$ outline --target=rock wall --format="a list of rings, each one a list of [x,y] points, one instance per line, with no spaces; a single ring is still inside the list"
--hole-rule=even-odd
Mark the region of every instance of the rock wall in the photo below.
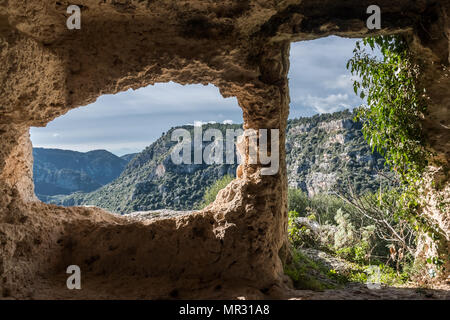
[[[64,298],[107,297],[125,298],[248,297],[280,296],[289,284],[283,275],[281,262],[286,252],[286,178],[284,143],[289,101],[287,74],[290,42],[332,35],[360,37],[369,34],[365,24],[366,9],[373,1],[332,0],[240,1],[190,0],[186,1],[80,0],[76,2],[81,8],[81,30],[67,30],[66,25],[68,1],[0,1],[0,141],[0,297],[38,297]],[[29,126],[42,126],[71,109],[91,103],[101,95],[168,81],[184,84],[200,83],[216,85],[224,97],[236,96],[241,107],[246,128],[280,128],[280,170],[276,176],[260,176],[261,165],[243,164],[238,170],[238,178],[220,192],[215,202],[201,212],[185,217],[149,221],[145,223],[124,219],[94,208],[62,208],[37,202],[33,192],[31,146],[28,134]],[[445,1],[381,1],[383,29],[379,33],[407,32],[413,36],[418,51],[428,53],[424,58],[448,67],[449,2]],[[448,159],[448,86],[433,78],[429,81],[431,106],[427,130],[437,130],[440,139],[433,144],[442,159]],[[63,288],[66,280],[65,268],[71,264],[79,265],[83,273],[83,290],[75,293]]]
[[[429,6],[425,11],[419,27],[410,39],[410,47],[415,57],[416,62],[420,67],[422,71],[419,85],[425,89],[424,96],[428,102],[427,111],[422,123],[428,146],[433,153],[429,168],[425,172],[421,186],[423,197],[420,201],[422,208],[421,215],[434,226],[433,237],[430,232],[422,234],[419,238],[416,258],[439,258],[443,264],[438,268],[435,264],[426,263],[426,271],[434,270],[438,275],[433,279],[427,278],[426,281],[450,281],[450,171],[450,90],[450,73],[449,69],[450,57],[449,49],[450,39],[450,20],[449,0],[438,5]]]

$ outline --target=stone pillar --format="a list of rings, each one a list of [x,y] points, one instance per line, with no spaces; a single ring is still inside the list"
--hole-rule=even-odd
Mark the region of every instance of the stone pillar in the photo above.
[[[1,193],[0,198],[1,204],[1,208],[6,208],[7,204],[14,199],[20,199],[27,202],[36,200],[34,193],[34,187],[32,177],[32,147],[29,135],[29,129],[25,126],[18,126],[2,124],[0,126],[0,183]]]
[[[23,208],[25,203],[38,200],[34,194],[34,187],[32,177],[32,148],[27,127],[15,126],[11,124],[0,124],[0,299],[12,295],[25,285],[17,283],[17,279],[23,280],[25,278],[29,280],[35,267],[35,257],[26,249],[32,247],[27,245],[39,237],[38,232],[26,230],[29,221],[26,212]],[[31,254],[27,257],[21,256],[22,250]],[[20,265],[19,259],[28,260]]]
[[[284,278],[282,262],[287,242],[287,178],[285,156],[285,133],[289,109],[289,96],[287,75],[289,66],[289,43],[283,43],[264,48],[258,62],[260,77],[253,85],[246,86],[243,90],[236,93],[239,104],[243,110],[244,130],[279,129],[279,166],[278,173],[274,175],[261,175],[262,164],[249,164],[248,137],[244,144],[245,156],[242,163],[238,169],[237,179],[226,188],[220,192],[214,204],[210,207],[211,211],[217,212],[226,211],[223,220],[236,225],[238,234],[228,231],[229,236],[225,235],[225,243],[227,240],[234,245],[233,253],[236,263],[230,267],[227,273],[231,276],[248,279],[255,287],[264,288],[278,282]],[[268,140],[268,150],[271,150],[269,135]],[[234,207],[234,202],[239,202],[238,206]],[[218,218],[219,222],[223,219]]]

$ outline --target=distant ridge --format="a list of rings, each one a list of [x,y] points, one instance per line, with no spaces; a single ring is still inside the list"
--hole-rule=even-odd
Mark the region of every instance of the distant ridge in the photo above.
[[[131,161],[135,156],[139,154],[140,153],[131,153],[129,154],[127,154],[125,155],[119,157],[127,162],[127,163]]]
[[[43,200],[47,200],[47,196],[60,195],[65,195],[77,192],[90,192],[99,188],[117,178],[127,165],[128,161],[117,156],[105,150],[95,150],[83,153],[75,151],[67,150],[39,148],[33,148],[33,156],[34,160],[33,169],[33,175],[35,186],[35,191],[38,197]]]

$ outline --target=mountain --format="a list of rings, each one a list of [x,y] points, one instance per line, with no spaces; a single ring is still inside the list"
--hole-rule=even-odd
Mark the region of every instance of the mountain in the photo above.
[[[361,124],[353,121],[353,114],[347,111],[330,114],[317,115],[313,117],[289,120],[286,139],[288,182],[290,187],[302,189],[311,196],[318,193],[334,191],[338,188],[346,188],[349,181],[358,193],[376,190],[379,185],[378,170],[384,170],[384,159],[376,153],[372,153],[361,132]],[[117,179],[95,191],[88,193],[79,192],[68,196],[58,196],[47,199],[48,202],[69,206],[76,205],[95,205],[119,213],[160,209],[189,210],[199,204],[207,187],[226,174],[235,175],[237,164],[208,165],[204,164],[176,165],[171,161],[170,153],[176,143],[170,140],[172,132],[176,129],[181,128],[193,131],[193,126],[182,126],[171,129],[139,154],[135,155]],[[238,129],[241,125],[208,124],[202,129],[214,128],[219,129],[225,135],[226,129]]]
[[[132,154],[128,154],[121,156],[119,157],[127,162],[127,163],[131,161],[135,156],[139,154],[140,153],[130,153]]]
[[[33,156],[34,160],[33,169],[33,175],[35,186],[35,191],[37,195],[41,200],[46,201],[49,196],[58,195],[67,195],[76,192],[91,192],[114,180],[122,173],[128,162],[105,150],[96,150],[84,153],[74,151],[55,149],[33,148]]]
[[[383,175],[391,175],[390,171],[385,167],[385,160],[377,152],[373,153],[364,138],[361,129],[363,124],[353,121],[354,114],[348,110],[329,114],[324,114],[306,118],[293,119],[288,122],[286,140],[288,183],[290,187],[301,189],[311,196],[320,193],[338,190],[344,192],[348,191],[348,183],[350,183],[355,191],[360,194],[369,191],[374,191],[380,186],[380,180],[379,171],[383,171]]]
[[[193,126],[179,126],[170,130],[132,159],[120,176],[114,181],[91,193],[76,193],[66,197],[58,196],[47,199],[47,202],[68,206],[77,205],[95,205],[114,212],[125,213],[136,211],[153,210],[165,208],[177,210],[191,209],[202,200],[204,189],[226,174],[235,175],[237,167],[237,160],[235,156],[235,165],[223,164],[212,165],[202,164],[191,164],[175,165],[171,159],[171,152],[177,142],[171,141],[172,131],[181,128],[188,130],[193,137]],[[212,129],[219,129],[225,137],[226,129],[240,129],[241,125],[207,124],[203,126],[203,130]],[[203,149],[210,143],[203,143]]]

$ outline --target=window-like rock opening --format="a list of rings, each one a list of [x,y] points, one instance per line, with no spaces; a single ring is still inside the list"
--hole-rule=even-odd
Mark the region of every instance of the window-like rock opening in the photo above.
[[[289,80],[290,90],[290,115],[287,123],[286,140],[286,161],[287,167],[289,223],[288,236],[297,260],[288,264],[287,273],[293,280],[296,287],[306,289],[316,289],[321,286],[328,286],[326,272],[320,277],[314,278],[311,271],[306,272],[302,271],[313,267],[315,262],[308,263],[310,258],[320,264],[331,260],[344,258],[353,263],[363,263],[380,257],[386,262],[389,258],[389,250],[385,249],[387,243],[373,234],[367,235],[373,227],[362,212],[348,204],[346,197],[350,194],[367,197],[388,188],[390,183],[383,177],[390,176],[390,171],[381,155],[373,151],[362,132],[362,124],[354,119],[357,113],[357,108],[366,104],[365,100],[355,94],[353,86],[354,77],[347,68],[347,63],[353,56],[356,43],[361,40],[331,36],[320,39],[291,43]],[[355,261],[351,253],[344,257],[344,252],[351,252],[359,249],[368,260]],[[325,269],[335,270],[327,263]],[[320,274],[325,272],[319,268],[315,271]],[[349,270],[337,270],[339,274]]]
[[[168,210],[189,211],[201,209],[213,201],[219,190],[216,185],[225,186],[236,174],[238,158],[234,144],[242,128],[242,111],[234,98],[224,99],[215,86],[192,85],[182,86],[175,83],[165,83],[134,90],[99,97],[95,103],[75,109],[49,123],[45,128],[31,128],[34,161],[33,172],[36,197],[45,202],[66,206],[96,206],[115,213],[124,214],[147,211],[146,217],[163,216]],[[201,147],[201,158],[194,161],[194,147],[182,151],[180,156],[189,158],[188,162],[175,163],[172,157],[179,140],[178,130],[190,135],[192,147],[200,141]],[[194,128],[200,132],[200,136],[194,137]],[[220,149],[210,150],[217,145]]]
[[[400,167],[380,148],[376,148],[379,132],[387,132],[388,139],[392,139],[393,133],[382,125],[374,135],[367,131],[369,121],[382,123],[386,119],[393,121],[395,97],[402,98],[397,92],[381,91],[390,101],[380,103],[374,91],[386,88],[400,78],[401,66],[392,70],[391,83],[381,85],[378,81],[368,89],[368,76],[362,72],[361,78],[353,78],[348,67],[360,58],[362,62],[361,70],[378,67],[378,74],[371,74],[372,79],[389,77],[386,65],[395,63],[390,60],[386,48],[381,52],[352,39],[329,38],[291,44],[290,77],[291,114],[287,124],[286,147],[289,222],[288,236],[293,248],[293,255],[287,265],[286,272],[292,279],[296,287],[302,289],[315,289],[329,286],[328,282],[312,276],[306,269],[314,269],[327,280],[327,272],[332,272],[332,277],[341,276],[355,271],[350,268],[333,269],[337,258],[342,263],[355,263],[360,268],[374,268],[378,265],[384,265],[383,270],[377,269],[378,274],[390,279],[385,282],[401,284],[415,276],[410,270],[419,266],[417,254],[420,250],[421,236],[419,229],[405,214],[407,206],[402,201],[405,195],[405,182],[396,170]],[[390,114],[382,113],[371,119],[367,114],[378,107],[390,110]],[[400,106],[412,114],[416,110],[405,103]],[[313,117],[296,118],[292,115],[310,115],[316,113]],[[316,267],[315,262],[325,265],[325,271]],[[403,141],[394,147],[396,151],[401,149]],[[400,121],[408,121],[406,116],[399,116]],[[415,95],[413,88],[407,94]],[[416,207],[415,216],[421,214]],[[420,119],[416,118],[411,127]],[[436,270],[431,265],[428,270]],[[412,73],[411,65],[407,72]]]
[[[356,43],[361,40],[333,36],[309,41],[291,43],[289,80],[290,90],[290,112],[288,121],[286,146],[288,183],[289,187],[300,190],[310,197],[323,194],[336,193],[350,178],[357,192],[374,191],[379,187],[378,171],[384,170],[384,160],[377,152],[373,152],[361,133],[362,124],[354,120],[357,108],[367,104],[365,100],[355,94],[353,86],[354,78],[346,66],[348,61],[352,58]]]

